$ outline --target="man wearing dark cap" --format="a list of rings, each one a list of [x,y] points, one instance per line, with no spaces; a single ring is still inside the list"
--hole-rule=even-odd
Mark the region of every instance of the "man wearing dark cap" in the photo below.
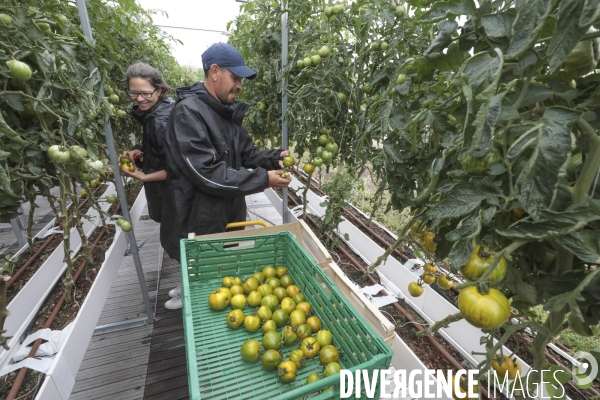
[[[161,226],[161,237],[169,238],[165,241],[165,249],[171,258],[180,261],[180,240],[187,237],[189,231],[200,235],[224,232],[228,222],[246,221],[245,196],[263,191],[268,187],[287,187],[290,181],[280,177],[282,172],[280,160],[290,152],[282,149],[258,151],[248,133],[241,125],[249,105],[235,101],[238,92],[242,90],[242,79],[254,79],[257,74],[247,67],[239,51],[225,43],[217,43],[208,48],[201,56],[205,72],[205,83],[198,82],[191,86],[177,89],[177,102],[168,122],[165,141],[168,167],[167,183],[171,190],[170,197],[172,218],[165,218]],[[172,298],[165,306],[170,309],[181,308],[180,291],[176,289],[171,291]]]

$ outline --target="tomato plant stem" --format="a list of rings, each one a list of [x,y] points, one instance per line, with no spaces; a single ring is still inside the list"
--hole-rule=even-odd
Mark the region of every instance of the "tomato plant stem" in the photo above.
[[[572,199],[575,204],[580,203],[584,201],[594,181],[596,175],[600,167],[600,138],[593,128],[583,119],[579,119],[577,123],[580,128],[585,134],[587,136],[589,149],[588,156],[584,164],[580,175],[574,187],[574,193]]]
[[[436,333],[439,329],[444,328],[448,328],[451,323],[459,321],[464,318],[461,312],[449,315],[443,319],[438,321],[433,325],[417,333],[416,336],[419,337],[429,335]]]
[[[67,264],[67,268],[63,282],[65,295],[65,301],[70,304],[71,301],[71,288],[73,284],[73,263],[71,257],[70,234],[69,217],[67,207],[67,195],[70,190],[69,185],[71,179],[59,172],[60,192],[59,202],[61,210],[61,216],[63,228],[63,238],[64,260]]]
[[[404,242],[406,241],[407,237],[410,227],[414,224],[415,220],[411,219],[403,228],[399,235],[397,240],[380,256],[376,260],[376,261],[369,265],[364,275],[370,274],[374,273],[376,269],[382,262],[386,260],[391,253]]]

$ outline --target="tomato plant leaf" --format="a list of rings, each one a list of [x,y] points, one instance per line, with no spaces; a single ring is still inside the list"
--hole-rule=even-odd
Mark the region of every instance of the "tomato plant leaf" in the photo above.
[[[480,88],[486,89],[495,82],[495,77],[501,66],[501,57],[491,57],[488,52],[480,52],[467,60],[463,66],[460,75],[469,86],[474,94],[478,94]]]
[[[506,37],[510,38],[512,26],[516,17],[511,13],[502,12],[504,13],[484,15],[481,20],[483,26],[488,36],[494,38],[499,38]]]
[[[600,263],[600,232],[596,231],[581,231],[556,238],[557,242],[568,250],[581,260],[585,262],[594,263]]]
[[[0,114],[0,138],[4,135],[10,139],[18,143],[24,144],[28,143],[22,139],[21,138],[18,133],[13,130],[5,121],[1,113]]]
[[[472,239],[480,233],[482,224],[481,219],[479,215],[474,214],[465,218],[458,223],[456,229],[446,234],[446,239],[450,241],[454,242],[458,241],[462,239]]]
[[[515,65],[513,69],[513,73],[518,76],[520,76],[530,67],[535,65],[538,61],[538,56],[532,51],[528,51]]]
[[[493,147],[493,132],[500,115],[502,95],[497,95],[492,98],[490,102],[482,104],[480,109],[472,125],[476,128],[473,136],[471,142],[470,154],[475,157],[481,157],[490,152]]]
[[[38,65],[42,71],[46,79],[56,72],[55,56],[46,49],[44,52],[36,54],[36,60]]]
[[[519,270],[509,265],[503,283],[504,286],[512,292],[518,294],[521,299],[530,305],[534,305],[538,303],[537,295],[537,291],[536,287],[527,283],[523,278],[523,273]]]
[[[579,26],[581,27],[588,26],[597,21],[600,16],[600,0],[585,0],[584,5],[579,21]]]
[[[578,285],[575,289],[569,292],[557,295],[548,299],[544,305],[544,309],[548,311],[561,312],[568,303],[570,311],[580,313],[577,303],[579,301],[585,300],[581,293],[593,280],[600,273],[600,269],[596,269],[586,275],[586,276]]]
[[[476,14],[476,8],[474,2],[471,0],[451,0],[447,1],[438,1],[433,4],[430,10],[425,13],[421,18],[425,22],[436,22],[449,16],[457,16],[464,15],[471,16]]]
[[[567,56],[574,48],[588,29],[589,25],[580,26],[580,17],[582,14],[584,0],[562,0],[559,5],[558,18],[555,29],[549,44],[547,52],[551,72],[554,72],[562,63]]]
[[[488,198],[497,196],[501,193],[499,189],[491,184],[488,180],[478,180],[473,182],[466,182],[458,185],[451,191],[447,194],[446,198],[437,203],[432,204],[431,208],[427,211],[427,215],[431,218],[438,219],[443,219],[457,217],[464,215],[473,211],[480,205],[482,201]]]
[[[4,101],[5,100],[8,105],[12,108],[17,111],[23,111],[24,109],[23,105],[21,101],[21,96],[17,94],[9,94],[1,96]]]
[[[595,221],[600,219],[600,202],[591,200],[586,203],[571,207],[568,211],[558,212],[547,210],[541,210],[539,214],[540,221],[527,221],[521,222],[507,229],[495,231],[500,235],[512,239],[528,239],[539,240],[567,235],[580,230],[590,222]]]
[[[474,248],[472,240],[468,239],[460,239],[454,243],[448,255],[448,260],[450,264],[452,272],[456,273],[460,268],[468,262]]]
[[[522,0],[516,2],[516,7],[518,12],[512,27],[512,38],[507,56],[511,58],[517,57],[526,51],[534,43],[538,36],[539,32],[542,28],[547,17],[552,9],[552,0]]]
[[[554,198],[559,178],[565,174],[565,166],[570,156],[574,143],[574,137],[568,126],[578,119],[581,113],[568,109],[556,107],[552,107],[546,110],[541,120],[542,127],[538,130],[537,141],[532,154],[516,182],[516,190],[517,196],[524,209],[535,218],[539,216],[541,210],[550,206]]]

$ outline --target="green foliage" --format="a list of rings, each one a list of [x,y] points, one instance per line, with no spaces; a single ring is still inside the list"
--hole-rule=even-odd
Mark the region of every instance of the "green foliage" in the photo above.
[[[94,38],[93,44],[84,39],[79,23],[78,13],[74,3],[45,0],[24,2],[15,0],[3,2],[2,12],[10,14],[12,21],[11,25],[0,24],[0,186],[0,221],[5,222],[16,216],[19,203],[32,200],[39,194],[50,196],[49,189],[59,184],[56,178],[59,171],[69,175],[80,184],[84,184],[87,170],[78,162],[58,166],[49,159],[46,152],[52,145],[72,146],[78,145],[86,149],[91,159],[104,159],[106,153],[103,123],[110,120],[118,147],[129,148],[131,132],[141,133],[140,125],[128,117],[117,117],[115,112],[127,110],[132,104],[125,94],[124,76],[127,66],[136,61],[147,62],[162,71],[167,81],[174,87],[192,83],[198,78],[197,72],[179,66],[169,52],[168,39],[152,23],[151,14],[141,8],[134,2],[125,0],[108,3],[98,0],[87,1]],[[26,63],[32,72],[32,79],[26,80],[13,78],[8,65],[15,66],[11,59]],[[115,106],[105,98],[99,99],[100,80],[104,83],[107,93],[114,92],[120,100]],[[90,71],[90,61],[98,67]]]
[[[314,158],[320,134],[325,134],[340,147],[335,159],[361,172],[369,162],[376,177],[390,193],[392,206],[398,210],[407,209],[435,234],[436,260],[448,259],[455,272],[466,262],[477,244],[488,246],[496,261],[480,279],[485,282],[500,258],[509,260],[505,281],[498,284],[517,310],[523,313],[523,327],[532,327],[538,333],[531,347],[537,371],[546,364],[543,351],[547,343],[567,327],[566,314],[572,313],[585,329],[600,323],[600,221],[600,186],[593,185],[600,165],[600,74],[595,69],[600,53],[599,35],[600,19],[597,3],[583,0],[447,1],[409,0],[411,18],[403,12],[404,7],[387,0],[352,0],[344,2],[344,13],[332,14],[323,12],[332,2],[289,2],[290,56],[286,67],[280,64],[280,2],[255,0],[245,4],[230,39],[263,76],[242,95],[253,108],[246,122],[254,135],[266,134],[275,141],[282,116],[279,107],[281,78],[288,79],[290,140],[302,155],[308,150]],[[542,324],[527,317],[530,307],[542,304],[550,315]],[[325,44],[332,54],[314,65],[310,59]],[[325,191],[331,198],[339,188],[330,186]],[[266,112],[253,107],[266,100]],[[383,51],[381,45],[385,40],[390,45]]]
[[[342,220],[343,209],[347,206],[347,201],[350,197],[354,178],[354,171],[345,169],[334,171],[329,180],[325,183],[323,188],[325,192],[329,194],[328,198],[321,205],[327,208],[326,213],[318,221],[319,225],[318,234],[334,249],[337,245],[339,240],[334,232]]]

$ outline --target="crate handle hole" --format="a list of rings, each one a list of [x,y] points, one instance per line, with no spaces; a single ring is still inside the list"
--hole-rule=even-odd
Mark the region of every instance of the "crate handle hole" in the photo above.
[[[254,241],[238,241],[234,242],[227,242],[223,243],[223,250],[228,251],[234,250],[242,248],[254,248],[256,242]]]

